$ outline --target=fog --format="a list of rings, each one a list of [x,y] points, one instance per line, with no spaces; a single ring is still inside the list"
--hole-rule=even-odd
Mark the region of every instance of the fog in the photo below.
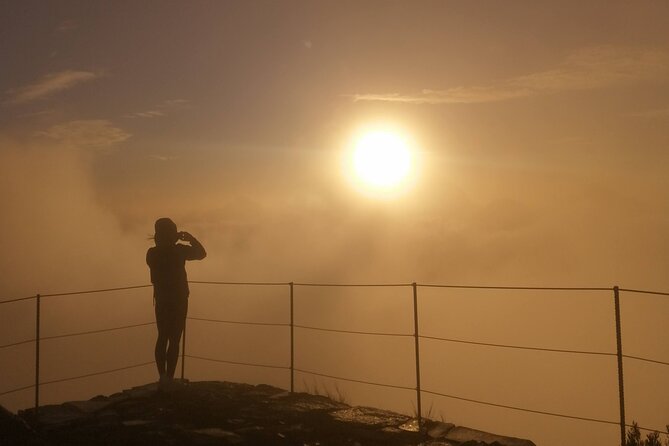
[[[338,151],[282,152],[256,165],[234,156],[212,158],[200,175],[178,178],[190,160],[154,161],[163,181],[135,185],[131,177],[112,191],[93,176],[97,169],[116,155],[69,144],[16,142],[5,137],[0,155],[4,240],[2,300],[30,295],[146,284],[149,278],[144,258],[155,218],[170,215],[181,229],[190,231],[207,247],[207,259],[187,264],[190,280],[355,283],[433,283],[489,285],[631,287],[666,290],[668,204],[652,193],[664,179],[623,175],[493,165],[476,160],[443,159],[443,155],[425,151],[421,179],[411,191],[393,201],[376,201],[360,196],[342,179]],[[421,344],[422,386],[426,390],[511,406],[614,421],[618,419],[616,357],[515,350],[422,339]],[[419,287],[420,334],[490,343],[615,353],[612,292],[589,292],[464,290]],[[351,335],[295,328],[296,368],[323,374],[408,387],[415,386],[413,338]],[[413,334],[412,288],[332,288],[295,286],[295,324],[337,329]],[[558,445],[573,437],[586,444],[615,444],[619,428],[514,411],[423,394],[423,415],[472,427],[532,439],[540,445]],[[42,342],[42,382],[152,361],[155,327],[149,326]],[[42,299],[42,337],[153,321],[151,288]],[[289,366],[290,339],[288,328],[228,325],[202,321],[188,321],[188,355],[277,366]],[[286,285],[255,287],[192,284],[189,316],[198,318],[283,323],[289,322],[289,289]],[[669,347],[661,338],[669,309],[666,299],[623,293],[623,342],[627,354],[667,360]],[[658,429],[667,422],[666,370],[661,366],[625,360],[627,418]],[[408,413],[415,412],[415,392],[335,380],[296,372],[295,389],[329,393],[350,403],[384,407]],[[87,398],[155,380],[154,366],[147,366],[41,387],[42,404]],[[273,384],[288,389],[289,372],[187,358],[186,377]],[[33,343],[2,349],[3,390],[32,384],[34,362]],[[3,305],[0,337],[4,345],[34,337],[34,301]],[[14,411],[32,405],[32,389],[0,397],[0,402]]]

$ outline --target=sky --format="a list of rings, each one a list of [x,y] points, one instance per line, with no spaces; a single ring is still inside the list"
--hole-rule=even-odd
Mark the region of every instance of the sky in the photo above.
[[[168,216],[206,245],[208,259],[188,266],[191,279],[241,281],[407,282],[491,285],[622,287],[669,291],[669,151],[669,4],[664,2],[402,1],[252,1],[204,2],[0,1],[0,200],[5,251],[0,266],[4,274],[0,299],[50,292],[148,283],[144,257],[156,218]],[[398,194],[380,199],[352,186],[345,165],[352,139],[365,128],[381,123],[407,135],[417,160],[410,183]],[[493,336],[500,322],[489,305],[520,326],[539,316],[508,305],[483,303],[466,310],[484,323],[471,335]],[[648,321],[662,325],[668,314],[662,302],[634,304],[630,297],[623,309],[633,333]],[[669,348],[649,334],[654,356],[667,361]],[[583,322],[593,333],[610,329],[595,310],[595,323]],[[8,337],[31,319],[28,311],[7,327]],[[360,305],[378,315],[396,307],[369,304],[361,296]],[[151,314],[150,301],[132,301],[126,308]],[[659,402],[648,403],[650,412],[669,411]],[[666,369],[654,378],[666,387]],[[577,313],[570,300],[563,317]],[[652,420],[658,430],[668,421]],[[558,341],[540,332],[538,339]]]

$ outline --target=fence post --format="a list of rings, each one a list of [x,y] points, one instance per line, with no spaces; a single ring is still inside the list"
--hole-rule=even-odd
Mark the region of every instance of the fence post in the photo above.
[[[185,374],[185,364],[186,342],[186,319],[184,319],[184,326],[182,336],[182,347],[181,368],[181,379],[184,380]]]
[[[294,391],[294,282],[289,282],[290,288],[290,392],[293,393]]]
[[[421,395],[420,372],[419,338],[418,308],[417,291],[417,286],[416,282],[412,282],[413,296],[414,326],[415,351],[416,373],[416,402],[418,427],[420,428],[422,424],[422,412]]]
[[[619,386],[620,423],[621,446],[625,446],[626,430],[625,414],[624,391],[623,364],[622,342],[621,323],[620,306],[619,289],[618,285],[613,287],[614,295],[615,316],[616,328],[617,354],[618,382]]]
[[[39,392],[40,370],[40,322],[41,302],[41,298],[40,294],[36,294],[36,314],[35,357],[35,400],[34,404],[35,408],[35,416],[39,415],[38,414],[39,406]]]

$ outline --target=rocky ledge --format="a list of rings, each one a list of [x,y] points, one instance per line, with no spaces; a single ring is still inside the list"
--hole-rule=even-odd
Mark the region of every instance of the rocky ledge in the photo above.
[[[88,401],[79,401],[41,407],[38,414],[32,409],[13,415],[6,411],[0,412],[0,443],[4,445],[138,445],[210,445],[355,446],[409,446],[534,446],[532,441],[495,435],[442,422],[426,420],[420,430],[415,419],[388,411],[365,407],[353,407],[322,396],[290,392],[266,385],[252,385],[224,382],[183,382],[175,382],[168,391],[159,391],[156,384],[148,384],[108,396],[98,396]]]

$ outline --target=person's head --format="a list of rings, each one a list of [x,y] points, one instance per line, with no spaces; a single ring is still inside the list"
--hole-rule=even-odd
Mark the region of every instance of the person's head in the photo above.
[[[154,239],[157,246],[166,246],[175,244],[178,240],[178,236],[177,227],[175,223],[169,218],[159,218],[155,223],[155,234]]]

